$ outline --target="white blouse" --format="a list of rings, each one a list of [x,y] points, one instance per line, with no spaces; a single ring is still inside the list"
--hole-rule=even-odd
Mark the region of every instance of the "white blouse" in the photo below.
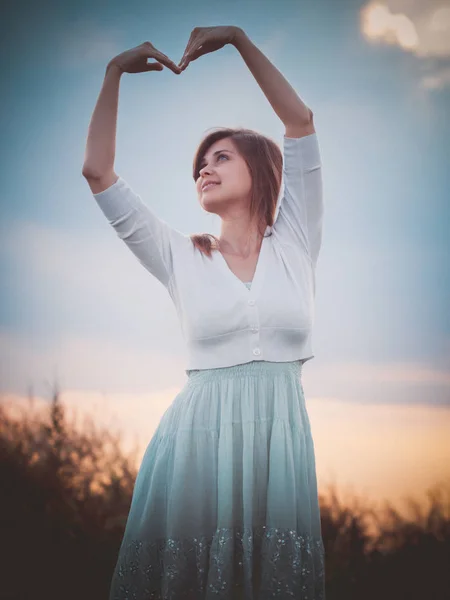
[[[219,251],[213,251],[211,259],[195,248],[189,236],[173,228],[157,216],[152,207],[142,201],[122,177],[107,189],[93,196],[110,224],[143,266],[164,285],[175,305],[188,353],[186,370],[218,368],[259,360],[278,362],[300,360],[304,362],[314,357],[312,346],[312,328],[314,321],[315,272],[322,238],[323,207],[321,161],[317,133],[298,138],[283,138],[283,176],[275,223],[266,229],[252,282],[244,283],[233,273]]]

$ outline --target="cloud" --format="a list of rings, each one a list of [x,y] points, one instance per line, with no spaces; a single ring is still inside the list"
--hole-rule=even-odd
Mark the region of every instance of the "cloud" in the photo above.
[[[2,232],[2,254],[12,274],[8,283],[12,297],[19,299],[13,311],[20,314],[21,325],[18,331],[3,329],[0,333],[0,387],[4,390],[24,390],[29,382],[40,385],[44,378],[51,380],[56,369],[65,387],[85,389],[103,389],[131,391],[166,388],[181,383],[184,373],[185,350],[175,308],[166,290],[159,281],[148,274],[108,225],[96,227],[92,235],[48,227],[32,222],[16,222]]]
[[[186,376],[183,370],[184,364],[182,359],[159,350],[157,340],[149,340],[148,347],[143,348],[124,338],[106,339],[94,332],[77,334],[69,331],[60,330],[59,337],[44,339],[31,334],[4,331],[0,331],[0,352],[2,359],[0,366],[1,390],[25,393],[30,384],[40,392],[57,382],[63,389],[94,390],[103,390],[107,392],[136,393],[149,390],[159,390],[183,384]]]
[[[443,66],[435,71],[435,72],[428,75],[424,75],[422,79],[422,87],[429,89],[438,89],[446,87],[450,87],[450,65],[448,66]]]
[[[56,369],[64,388],[87,390],[103,389],[132,393],[148,390],[160,390],[184,383],[186,350],[175,309],[165,288],[145,271],[132,254],[101,219],[98,211],[99,226],[84,229],[82,233],[58,229],[31,222],[11,223],[9,228],[2,228],[2,253],[10,266],[11,278],[8,284],[19,304],[21,323],[20,331],[0,330],[0,354],[4,357],[0,365],[0,389],[25,392],[28,383],[39,384],[52,378]],[[305,371],[305,378],[314,396],[335,395],[355,402],[376,403],[412,403],[448,404],[450,399],[450,384],[447,365],[450,354],[449,348],[442,364],[425,360],[419,363],[371,365],[370,361],[356,364],[344,360],[342,365],[335,360],[312,362]],[[361,333],[357,325],[355,330],[347,330],[347,339],[353,338],[351,356],[355,355],[360,344]],[[377,327],[372,331],[368,324],[364,334],[375,340]],[[361,259],[367,261],[370,253],[368,249]],[[382,249],[376,248],[378,258]]]
[[[153,319],[158,335],[163,336],[166,325],[164,316],[161,312],[167,311],[167,318],[176,313],[166,290],[159,281],[148,273],[107,223],[98,209],[94,206],[99,214],[99,222],[92,235],[48,227],[31,221],[19,221],[11,224],[9,228],[2,228],[2,255],[13,266],[12,273],[16,274],[11,283],[18,288],[17,296],[24,291],[22,287],[33,283],[32,297],[23,302],[32,303],[40,308],[52,304],[55,319],[61,314],[60,310],[65,306],[81,314],[82,310],[89,321],[93,314],[124,318],[124,308],[132,309],[134,318],[138,312],[142,323]],[[147,300],[151,297],[150,307]],[[72,319],[77,316],[72,312]]]
[[[408,1],[389,0],[382,2],[370,2],[361,9],[360,16],[360,26],[362,34],[370,43],[396,46],[412,54],[422,61],[426,60],[426,67],[430,72],[424,75],[421,80],[421,87],[429,89],[443,88],[450,85],[450,6],[440,0],[423,1],[415,0]]]
[[[367,383],[368,385],[386,383],[401,383],[409,385],[416,384],[422,384],[441,385],[447,387],[450,395],[450,372],[436,368],[420,364],[408,363],[403,364],[401,363],[381,365],[358,363],[353,364],[348,362],[343,365],[339,364],[327,367],[327,373],[332,374],[339,380],[345,380],[349,378],[354,382]]]

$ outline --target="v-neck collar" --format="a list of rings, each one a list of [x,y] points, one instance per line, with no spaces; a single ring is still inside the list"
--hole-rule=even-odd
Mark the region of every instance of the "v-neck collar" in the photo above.
[[[246,284],[237,277],[230,268],[227,263],[221,252],[217,249],[217,253],[219,256],[219,260],[223,266],[224,270],[232,283],[234,284],[236,288],[239,287],[241,293],[245,293],[250,298],[256,298],[259,294],[263,283],[266,265],[267,243],[268,237],[263,237],[254,274],[250,288],[247,288]],[[267,233],[268,227],[265,234]]]

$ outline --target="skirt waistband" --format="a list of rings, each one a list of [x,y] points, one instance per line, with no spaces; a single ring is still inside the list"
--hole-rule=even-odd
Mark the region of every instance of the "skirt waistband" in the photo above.
[[[287,373],[298,377],[301,376],[303,363],[302,359],[285,362],[255,361],[226,367],[207,369],[194,369],[185,371],[188,377],[188,383],[213,381],[222,378],[231,378],[250,376],[271,376],[282,373]]]

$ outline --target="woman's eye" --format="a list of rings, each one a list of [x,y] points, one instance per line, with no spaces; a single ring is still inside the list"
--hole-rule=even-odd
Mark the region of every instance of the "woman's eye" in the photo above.
[[[226,154],[220,154],[217,156],[217,160],[218,160],[222,157],[223,157],[227,158],[228,161],[228,157]],[[205,165],[203,164],[201,164],[199,168],[199,171],[203,169]]]

